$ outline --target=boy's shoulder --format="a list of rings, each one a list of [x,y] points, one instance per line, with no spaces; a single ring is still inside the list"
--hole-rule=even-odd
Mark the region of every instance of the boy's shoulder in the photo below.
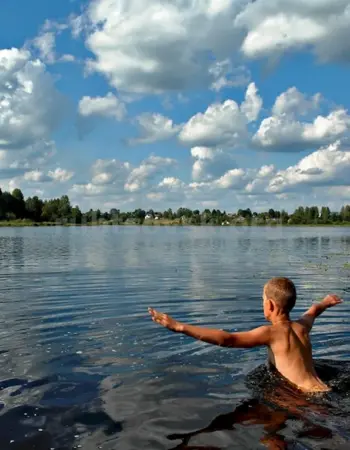
[[[272,324],[267,325],[267,327],[269,327],[271,332],[277,332],[281,330],[287,330],[291,328],[302,330],[302,329],[308,331],[306,326],[305,325],[302,320],[291,320],[289,321],[283,321]]]

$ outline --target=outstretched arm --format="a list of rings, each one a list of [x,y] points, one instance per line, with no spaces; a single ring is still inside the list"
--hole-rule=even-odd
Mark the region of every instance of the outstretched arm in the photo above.
[[[168,315],[158,312],[152,308],[148,308],[153,321],[172,331],[184,334],[198,340],[215,345],[226,347],[247,348],[255,347],[256,346],[269,345],[270,341],[270,327],[266,326],[260,327],[247,332],[243,332],[231,333],[221,330],[206,328],[184,324],[176,321]]]
[[[300,323],[310,330],[311,329],[316,318],[320,315],[327,309],[343,302],[337,295],[332,294],[327,296],[323,301],[317,304],[312,305],[310,309],[302,316],[298,322]]]

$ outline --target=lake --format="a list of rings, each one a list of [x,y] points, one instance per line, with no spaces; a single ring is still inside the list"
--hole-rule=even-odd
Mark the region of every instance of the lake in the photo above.
[[[350,296],[350,228],[344,228],[120,227],[58,228],[1,228],[0,236],[0,450],[133,449],[248,449],[279,448],[350,448],[350,423],[347,417],[350,411],[350,327],[349,302]],[[274,275],[291,277],[298,288],[298,298],[293,317],[297,317],[316,300],[331,292],[340,294],[346,303],[328,311],[318,320],[312,334],[315,358],[322,373],[341,387],[340,392],[325,405],[321,402],[291,412],[282,405],[264,403],[253,390],[264,378],[265,349],[229,350],[214,347],[169,332],[153,323],[148,316],[147,307],[152,306],[188,323],[233,330],[246,330],[264,323],[261,298],[263,284]]]

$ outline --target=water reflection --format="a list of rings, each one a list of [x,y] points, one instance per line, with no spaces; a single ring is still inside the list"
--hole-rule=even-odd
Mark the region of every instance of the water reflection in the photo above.
[[[262,403],[256,399],[252,399],[244,402],[240,405],[231,413],[220,415],[213,420],[208,426],[204,428],[191,433],[183,434],[173,434],[168,436],[168,440],[179,440],[183,441],[172,450],[186,450],[195,449],[218,450],[222,447],[202,445],[189,445],[192,439],[202,435],[222,431],[230,431],[235,430],[236,426],[240,425],[251,428],[257,425],[263,425],[263,431],[258,431],[262,427],[255,427],[259,434],[259,442],[272,450],[283,449],[287,449],[288,445],[298,443],[298,438],[305,437],[313,439],[322,440],[329,439],[333,436],[332,431],[319,425],[315,425],[311,422],[299,416],[293,416],[288,412],[281,410],[277,410],[270,406]],[[304,428],[298,432],[296,438],[292,440],[287,439],[281,432],[287,427],[287,420],[303,420]],[[308,448],[299,443],[301,449]],[[242,441],[240,445],[244,444]]]

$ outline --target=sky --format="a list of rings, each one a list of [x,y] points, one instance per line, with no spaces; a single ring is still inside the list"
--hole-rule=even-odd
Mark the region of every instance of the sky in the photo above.
[[[168,0],[62,0],[53,3],[42,0],[2,0],[0,6],[0,185],[3,191],[20,187],[26,197],[36,195],[46,199],[68,194],[72,202],[85,210],[90,208],[132,210],[138,208],[160,210],[183,207],[202,210],[218,208],[231,212],[248,207],[255,211],[264,211],[272,208],[292,211],[299,205],[327,205],[335,210],[350,202],[350,112],[349,68],[350,56],[350,0]]]

